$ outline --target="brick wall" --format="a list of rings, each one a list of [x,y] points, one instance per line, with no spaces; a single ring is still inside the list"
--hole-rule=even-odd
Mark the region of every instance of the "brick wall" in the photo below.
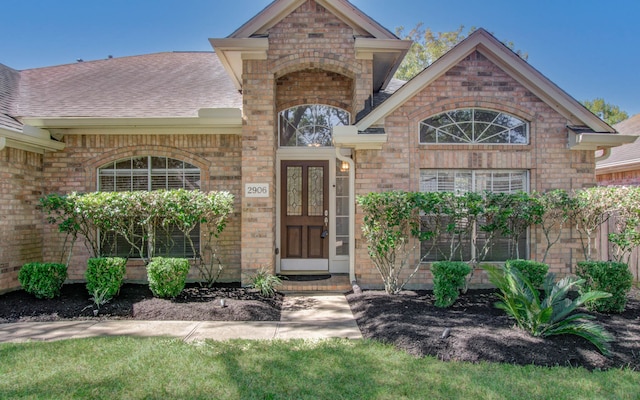
[[[418,191],[420,168],[457,169],[525,169],[530,171],[530,191],[541,191],[559,188],[570,190],[595,185],[594,156],[593,151],[572,151],[567,149],[567,120],[552,109],[479,53],[475,52],[408,101],[385,120],[385,127],[389,141],[381,151],[358,151],[355,156],[356,166],[356,194],[361,195],[373,191],[402,190]],[[419,145],[419,122],[431,116],[450,109],[480,107],[507,112],[530,122],[530,145]],[[552,271],[562,274],[570,273],[580,254],[576,233],[566,232],[547,259]],[[381,278],[366,253],[366,244],[361,235],[362,215],[358,214],[356,220],[356,276],[364,286],[379,284]],[[538,228],[531,232],[530,258],[540,260],[545,250],[545,239]],[[412,282],[419,285],[430,281],[428,271],[418,273]],[[479,272],[474,275],[475,283],[486,283],[483,273]],[[417,250],[413,261],[417,262],[419,255]]]
[[[296,105],[318,103],[331,105],[345,109],[354,115],[364,107],[366,99],[370,96],[372,77],[372,60],[355,60],[354,44],[356,32],[314,1],[309,0],[269,30],[269,48],[266,60],[245,60],[243,67],[243,103],[244,121],[242,139],[242,183],[268,183],[271,189],[269,198],[242,198],[242,279],[245,284],[256,269],[263,267],[275,268],[276,186],[277,112]]]
[[[139,131],[133,130],[113,136],[113,131],[75,131],[64,136],[63,141],[67,144],[64,151],[45,154],[43,178],[45,193],[93,192],[97,187],[97,169],[110,162],[129,157],[146,155],[170,157],[188,162],[200,168],[201,178],[201,191],[223,190],[230,191],[235,197],[235,212],[231,217],[228,225],[218,241],[221,258],[226,266],[221,280],[240,281],[240,254],[239,250],[240,234],[240,137],[232,135],[184,134],[191,133],[177,129],[174,135],[135,134]],[[83,280],[89,253],[82,243],[77,243],[74,248],[74,254],[69,267],[69,279],[74,281]],[[64,237],[56,232],[53,226],[44,226],[45,238],[44,254],[46,258],[59,259]],[[147,272],[140,261],[133,260],[128,263],[126,279],[133,281],[145,281]],[[191,279],[197,278],[197,273],[193,268],[190,274]]]
[[[0,151],[0,293],[20,287],[17,278],[20,267],[27,262],[52,261],[57,263],[58,259],[43,259],[42,250],[43,237],[41,229],[43,222],[43,216],[36,208],[38,201],[42,194],[42,171],[43,155],[12,148],[6,148]]]

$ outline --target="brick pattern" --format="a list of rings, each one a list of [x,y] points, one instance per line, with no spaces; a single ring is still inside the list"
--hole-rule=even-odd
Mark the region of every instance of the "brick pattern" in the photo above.
[[[420,168],[463,169],[526,169],[530,171],[530,191],[543,191],[557,188],[576,189],[595,185],[594,156],[593,151],[572,151],[567,149],[567,126],[568,121],[479,53],[475,52],[423,90],[386,118],[385,127],[389,140],[382,151],[358,151],[355,156],[356,164],[356,194],[361,195],[373,191],[402,190],[418,191]],[[506,112],[530,121],[530,144],[521,146],[501,145],[419,145],[419,122],[431,116],[445,111],[468,107],[481,107]],[[563,275],[571,272],[580,254],[576,233],[567,231],[546,260],[553,271]],[[380,276],[367,255],[366,244],[361,235],[362,214],[356,216],[356,277],[364,286],[380,284]],[[531,232],[530,258],[541,260],[545,249],[545,238],[538,228]],[[420,285],[431,281],[428,271],[420,271],[412,282]],[[474,274],[474,283],[483,284],[482,273]],[[414,263],[419,259],[419,250],[415,251]]]
[[[246,284],[258,268],[268,267],[275,271],[276,186],[277,112],[296,105],[316,103],[327,104],[345,109],[354,115],[364,107],[366,99],[370,96],[372,60],[355,60],[354,48],[356,32],[314,1],[309,0],[269,30],[269,48],[266,60],[245,60],[243,68],[243,103],[244,121],[242,139],[242,185],[249,183],[269,183],[271,189],[269,198],[242,198],[242,282]]]
[[[43,186],[43,193],[93,192],[97,187],[97,169],[104,164],[128,157],[144,155],[163,156],[183,160],[201,168],[201,187],[202,191],[223,190],[230,191],[236,198],[235,211],[218,242],[221,257],[226,267],[222,276],[223,280],[238,281],[240,277],[240,254],[239,250],[240,234],[240,138],[233,135],[180,135],[180,133],[190,133],[177,131],[175,135],[137,135],[135,129],[120,135],[109,135],[108,130],[102,135],[77,133],[64,136],[63,140],[67,145],[64,151],[46,154],[44,159]],[[73,281],[83,281],[86,268],[86,259],[90,256],[83,243],[77,243],[74,248],[73,257],[69,267],[69,279]],[[46,259],[59,259],[64,237],[56,232],[53,226],[45,226],[45,243],[43,252]],[[142,262],[133,260],[128,263],[126,278],[133,281],[145,281],[146,271]],[[189,278],[197,278],[197,272],[193,268]]]
[[[0,151],[0,227],[0,287],[0,293],[20,287],[17,279],[18,271],[23,264],[30,262],[45,261],[58,262],[60,259],[43,259],[42,248],[43,239],[41,227],[43,223],[43,216],[36,208],[39,199],[43,193],[42,184],[42,173],[43,155],[12,148],[6,148]]]

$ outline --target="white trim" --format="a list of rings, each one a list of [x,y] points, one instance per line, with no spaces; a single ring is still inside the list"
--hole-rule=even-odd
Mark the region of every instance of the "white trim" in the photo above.
[[[328,269],[330,273],[340,273],[344,271],[333,270],[346,261],[346,256],[336,256],[335,251],[335,218],[336,210],[335,197],[336,189],[334,184],[335,180],[336,153],[336,149],[332,147],[321,147],[319,148],[280,148],[276,153],[276,248],[282,249],[281,224],[281,205],[282,197],[281,166],[282,161],[310,160],[319,161],[327,161],[329,165],[329,213],[330,219],[329,234],[328,238],[329,242]],[[279,250],[276,259],[276,273],[280,272],[283,259]]]
[[[350,283],[354,284],[356,282],[355,269],[355,164],[352,158],[343,155],[340,148],[336,148],[336,159],[342,161],[349,163],[349,275]]]
[[[577,134],[569,129],[569,148],[572,150],[591,150],[595,151],[604,148],[615,147],[635,142],[638,137],[637,135],[629,135],[605,133],[587,133]]]
[[[386,133],[380,134],[363,134],[358,132],[358,126],[354,125],[348,126],[337,126],[333,127],[333,142],[336,147],[351,148],[358,150],[365,150],[367,149],[380,150],[384,144],[388,142],[388,136]]]
[[[614,129],[589,111],[582,105],[500,42],[488,32],[482,29],[478,29],[451,50],[398,90],[391,97],[356,124],[359,131],[363,131],[372,126],[383,122],[385,117],[401,106],[409,99],[441,76],[473,52],[477,50],[494,63],[503,69],[512,77],[562,115],[571,121],[575,121],[577,125],[586,125],[598,132],[615,133]]]
[[[293,271],[323,271],[321,272],[329,271],[329,259],[294,259],[291,258],[287,259],[282,259],[280,263],[280,272]]]
[[[217,128],[242,128],[242,113],[240,109],[205,109],[199,110],[199,117],[168,117],[146,118],[110,118],[88,117],[32,117],[24,118],[25,125],[41,128],[104,128],[120,127],[118,128],[152,127],[156,128],[163,127],[179,127],[184,128],[189,127],[200,128],[204,127]]]
[[[0,150],[9,147],[37,153],[42,154],[46,151],[59,151],[65,148],[65,143],[59,142],[40,136],[42,134],[48,134],[48,132],[43,130],[38,130],[39,136],[33,136],[27,133],[1,128],[0,129]]]

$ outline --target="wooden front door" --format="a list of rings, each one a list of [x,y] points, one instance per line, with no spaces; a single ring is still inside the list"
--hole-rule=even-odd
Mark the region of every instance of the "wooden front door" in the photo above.
[[[281,205],[281,270],[309,270],[324,271],[328,270],[329,246],[329,209],[328,196],[329,188],[328,184],[329,178],[328,161],[281,161],[281,182],[282,186]]]

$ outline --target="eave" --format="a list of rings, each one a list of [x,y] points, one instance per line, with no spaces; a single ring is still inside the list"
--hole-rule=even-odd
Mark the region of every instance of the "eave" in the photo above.
[[[412,97],[443,75],[449,70],[475,51],[478,51],[503,70],[573,124],[587,126],[595,132],[615,134],[615,130],[596,116],[503,44],[485,30],[478,29],[397,91],[386,101],[356,123],[360,132],[372,126],[383,124],[385,117],[400,107]]]
[[[26,133],[4,128],[0,128],[0,151],[6,148],[14,148],[37,153],[42,154],[47,151],[51,151],[53,152],[62,150],[65,148],[65,144],[46,137],[40,137],[31,135]]]
[[[209,40],[225,69],[231,78],[237,90],[242,90],[243,60],[266,60],[269,46],[268,38],[229,38],[215,39],[211,38]]]
[[[241,128],[242,124],[242,114],[240,109],[200,109],[197,117],[151,117],[141,118],[97,117],[24,117],[23,121],[25,125],[41,128],[52,129],[95,128],[136,128],[140,127],[157,128]]]
[[[336,147],[341,148],[350,148],[356,150],[380,150],[384,144],[386,144],[388,140],[388,135],[385,133],[367,134],[359,132],[356,126],[350,125],[352,126],[337,126],[333,128],[333,142]]]
[[[632,135],[627,135],[611,133],[575,133],[573,130],[569,129],[569,148],[572,150],[594,150],[606,149],[632,143],[638,138],[638,136]]]

